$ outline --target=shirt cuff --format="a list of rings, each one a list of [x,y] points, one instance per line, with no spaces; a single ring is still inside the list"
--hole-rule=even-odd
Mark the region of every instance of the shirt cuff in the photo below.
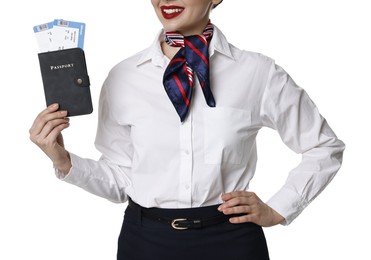
[[[62,181],[71,182],[71,178],[72,180],[74,177],[74,175],[76,175],[78,171],[77,169],[79,168],[76,166],[80,164],[78,163],[79,159],[80,158],[72,153],[70,153],[70,157],[72,166],[67,174],[64,173],[58,169],[54,167],[56,177]]]
[[[307,207],[308,203],[303,202],[300,196],[295,192],[287,188],[283,188],[275,194],[267,203],[268,207],[269,206],[286,219],[280,224],[287,226]]]

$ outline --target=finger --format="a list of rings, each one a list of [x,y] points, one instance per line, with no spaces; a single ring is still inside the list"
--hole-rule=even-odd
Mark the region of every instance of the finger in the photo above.
[[[67,111],[57,111],[52,113],[51,113],[41,116],[39,120],[37,121],[35,129],[35,132],[41,132],[48,123],[49,125],[49,122],[58,122],[61,120],[68,120],[66,119],[67,113]]]
[[[56,140],[61,131],[68,127],[69,127],[69,121],[68,117],[63,119],[57,119],[50,121],[48,121],[38,134],[32,133],[30,136],[31,141],[38,145],[38,146],[43,147],[48,146],[56,142]]]
[[[44,115],[48,113],[54,112],[58,109],[59,105],[55,103],[50,105],[39,113],[35,119],[30,129],[30,132],[35,128],[38,120]]]
[[[64,147],[63,139],[61,133],[64,129],[68,128],[71,125],[68,123],[63,124],[59,125],[52,130],[48,136],[48,140],[54,142],[55,139],[56,141],[60,146]]]
[[[222,195],[222,197],[223,201],[227,201],[233,199],[233,198],[244,197],[249,197],[254,195],[254,193],[253,192],[243,191],[233,191],[235,192],[226,193]]]
[[[251,205],[255,204],[257,200],[256,201],[257,196],[252,192],[248,192],[244,191],[242,192],[234,192],[226,194],[222,196],[225,202],[221,205],[220,204],[219,210],[222,211],[228,208],[234,207],[240,205]]]
[[[223,214],[227,215],[236,214],[247,214],[252,212],[252,207],[248,205],[240,205],[242,206],[238,206],[227,208],[222,209]]]
[[[233,198],[225,202],[221,205],[220,204],[219,210],[222,211],[235,207],[244,205],[248,205],[248,199],[245,197],[235,197],[237,198]]]
[[[254,222],[254,218],[252,214],[248,214],[246,215],[235,217],[233,217],[229,219],[230,223],[237,224],[245,223],[250,222]]]
[[[64,118],[62,119],[55,119],[47,122],[38,135],[38,138],[42,140],[43,139],[49,140],[52,141],[56,140],[59,135],[65,128],[69,127],[69,120],[68,118]]]
[[[52,104],[38,114],[38,115],[35,119],[29,131],[31,135],[32,134],[36,134],[41,131],[41,130],[46,122],[54,118],[57,118],[66,117],[67,113],[66,111],[57,111],[60,105],[56,104]]]
[[[30,135],[38,135],[44,130],[45,126],[49,125],[50,126],[53,124],[49,123],[57,120],[67,121],[66,117],[67,113],[67,111],[55,111],[57,112],[43,114],[38,116],[35,121],[34,124],[30,130]]]

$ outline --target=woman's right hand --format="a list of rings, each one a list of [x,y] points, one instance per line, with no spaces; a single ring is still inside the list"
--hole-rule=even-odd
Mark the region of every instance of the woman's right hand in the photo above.
[[[53,104],[49,106],[38,115],[34,121],[29,131],[31,141],[37,145],[52,161],[54,166],[66,175],[68,173],[71,167],[71,160],[68,151],[65,149],[63,139],[61,132],[65,129],[69,127],[69,118],[67,118],[67,111],[57,111],[58,107],[58,104]]]

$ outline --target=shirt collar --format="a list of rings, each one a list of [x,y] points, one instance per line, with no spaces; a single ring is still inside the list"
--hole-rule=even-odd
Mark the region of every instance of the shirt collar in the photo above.
[[[164,37],[165,33],[163,29],[158,32],[158,33],[154,41],[150,47],[143,51],[136,65],[139,66],[145,62],[150,61],[156,66],[165,67],[170,60],[162,53],[161,47],[161,43],[166,38]],[[234,60],[235,60],[229,44],[224,34],[214,25],[214,31],[212,39],[210,45],[209,49],[210,57],[216,52],[220,53]]]
[[[214,31],[212,39],[210,43],[209,51],[210,53],[210,58],[215,52],[216,51],[234,60],[235,60],[234,56],[231,50],[231,47],[227,40],[225,36],[218,27],[214,25]]]

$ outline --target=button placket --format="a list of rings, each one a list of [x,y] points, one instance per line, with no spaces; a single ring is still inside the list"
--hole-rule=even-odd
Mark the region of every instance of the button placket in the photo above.
[[[180,186],[179,193],[179,200],[180,206],[187,207],[191,207],[191,195],[192,191],[191,187],[192,177],[193,159],[192,152],[192,114],[190,113],[185,121],[181,124],[180,129],[180,138],[181,160],[180,167],[179,188]]]

